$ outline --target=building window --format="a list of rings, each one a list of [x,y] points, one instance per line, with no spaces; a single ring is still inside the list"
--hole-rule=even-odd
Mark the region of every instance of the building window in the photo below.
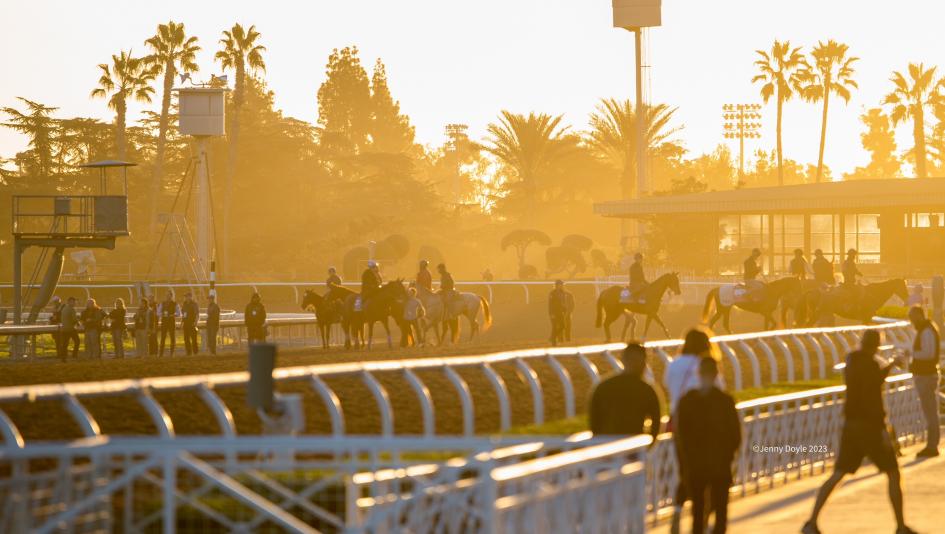
[[[828,261],[835,262],[839,261],[842,253],[839,249],[839,240],[838,240],[840,220],[838,216],[830,214],[817,214],[810,217],[811,231],[811,246],[813,250],[820,249]]]
[[[945,227],[945,213],[939,212],[933,212],[931,213],[916,213],[906,214],[906,226],[916,228],[940,228]]]
[[[879,263],[881,246],[879,222],[879,214],[846,214],[844,219],[845,231],[845,244],[847,248],[855,248],[858,252],[858,261],[862,263]]]

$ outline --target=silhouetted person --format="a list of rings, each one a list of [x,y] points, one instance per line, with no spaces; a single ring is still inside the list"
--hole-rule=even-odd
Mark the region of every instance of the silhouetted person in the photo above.
[[[437,264],[437,270],[440,276],[440,280],[439,291],[444,304],[444,311],[447,319],[452,319],[453,315],[450,303],[456,297],[455,283],[453,277],[448,271],[444,263]]]
[[[634,256],[634,260],[629,269],[629,287],[631,294],[635,294],[644,289],[648,285],[643,266],[643,255],[637,251]]]
[[[328,276],[326,280],[326,287],[330,292],[333,286],[342,284],[342,279],[337,273],[336,268],[332,266],[328,270]]]
[[[266,309],[262,303],[259,293],[253,293],[250,303],[246,307],[244,311],[244,321],[247,331],[248,342],[253,343],[257,342],[264,343],[266,340]]]
[[[429,293],[433,293],[433,283],[432,274],[429,269],[429,262],[424,259],[419,261],[419,268],[416,277],[416,286],[425,290]]]
[[[158,321],[156,311],[152,307],[148,299],[143,298],[133,318],[134,325],[135,345],[136,355],[140,357],[146,356],[152,353],[150,349],[152,333],[157,327]]]
[[[795,277],[802,281],[806,279],[811,269],[811,267],[804,255],[803,251],[800,249],[795,249],[793,257],[789,265],[789,269],[791,276]]]
[[[858,270],[857,260],[858,254],[857,250],[852,248],[847,252],[847,256],[842,265],[843,285],[846,287],[855,287],[858,278],[863,274]]]
[[[79,322],[78,315],[75,309],[76,301],[75,297],[69,297],[66,303],[62,308],[60,315],[62,341],[63,351],[62,358],[64,361],[67,357],[70,340],[73,344],[72,358],[77,358],[80,344],[80,338],[78,332],[78,326]]]
[[[422,303],[417,296],[417,289],[413,287],[408,289],[408,297],[404,304],[403,315],[403,319],[407,327],[408,334],[408,338],[412,338],[414,346],[424,343],[424,330],[420,324],[426,313]]]
[[[382,285],[383,281],[379,271],[379,266],[377,262],[373,260],[368,260],[368,266],[362,274],[361,281],[361,290],[362,308],[367,302]]]
[[[185,351],[187,356],[199,353],[200,348],[198,337],[199,306],[193,298],[193,294],[189,292],[185,294],[185,299],[181,307],[181,316],[182,314],[181,326],[184,339]]]
[[[687,332],[684,343],[679,355],[667,367],[664,377],[664,383],[669,394],[670,424],[670,429],[674,429],[676,424],[678,403],[685,394],[700,386],[699,367],[701,360],[707,358],[715,359],[716,355],[708,332],[701,329],[696,328]],[[675,492],[671,531],[678,534],[684,504],[689,498],[688,490],[682,475],[684,467],[679,454],[681,450],[677,444],[676,450],[677,462],[681,475]],[[724,383],[720,375],[717,379],[717,385],[720,389],[724,387]]]
[[[592,393],[589,412],[590,428],[595,436],[618,435],[636,435],[644,433],[645,423],[649,422],[649,433],[655,441],[659,434],[661,417],[659,399],[653,387],[643,379],[646,368],[646,350],[640,343],[629,343],[622,353],[624,371],[606,378],[595,387]]]
[[[910,370],[913,375],[913,382],[919,398],[927,428],[927,443],[925,448],[917,453],[917,457],[933,457],[939,455],[938,447],[940,438],[940,422],[938,393],[940,349],[940,337],[936,327],[926,318],[923,308],[916,306],[909,309],[909,318],[916,331],[911,357]]]
[[[898,465],[892,440],[887,430],[882,393],[885,380],[895,361],[881,368],[875,358],[880,342],[879,333],[875,330],[868,330],[863,333],[860,348],[847,356],[844,377],[846,385],[846,397],[844,405],[844,424],[841,436],[839,450],[832,475],[819,490],[811,516],[802,529],[803,534],[816,534],[820,532],[817,526],[818,517],[829,495],[845,475],[856,473],[864,458],[868,457],[876,467],[887,475],[889,496],[895,514],[898,534],[914,534],[913,530],[905,525],[903,514],[903,500]]]
[[[207,311],[206,328],[206,341],[208,349],[211,355],[216,355],[217,334],[219,330],[220,314],[221,311],[219,305],[217,304],[215,296],[211,294],[208,297]]]
[[[159,356],[163,357],[167,338],[170,337],[170,356],[174,355],[176,343],[176,321],[180,314],[180,309],[178,305],[174,300],[174,294],[168,290],[165,300],[159,304],[157,311],[160,321],[160,343]]]
[[[86,355],[91,358],[101,359],[101,334],[106,316],[103,310],[99,307],[94,299],[88,299],[86,308],[81,312],[80,319],[84,330]]]
[[[816,249],[814,253],[814,259],[812,263],[812,268],[815,281],[828,286],[833,286],[835,283],[834,270],[833,263],[824,258],[823,253],[821,249]]]
[[[751,282],[756,281],[757,277],[761,274],[761,268],[758,261],[762,254],[759,248],[754,248],[749,257],[743,262],[743,279],[746,287],[751,288]]]
[[[109,327],[111,333],[114,346],[114,353],[116,358],[124,358],[124,336],[126,329],[126,322],[127,311],[123,299],[116,299],[114,308],[108,313]]]
[[[548,311],[551,324],[551,329],[550,342],[554,347],[560,341],[565,341],[566,317],[569,312],[569,295],[571,294],[564,289],[564,282],[560,279],[555,281],[554,285],[554,289],[550,292],[548,302]]]
[[[64,360],[65,358],[66,352],[63,347],[64,337],[61,331],[61,313],[64,305],[59,296],[54,296],[49,303],[50,313],[48,324],[60,327],[53,335],[57,357]]]
[[[690,391],[681,398],[677,409],[678,425],[676,431],[676,444],[680,449],[680,456],[685,482],[692,499],[693,534],[702,534],[705,530],[708,514],[706,510],[706,492],[711,495],[711,510],[716,518],[711,533],[722,534],[726,531],[729,488],[732,482],[732,462],[741,442],[741,422],[732,397],[717,387],[718,365],[714,358],[702,358],[699,363],[699,388]]]

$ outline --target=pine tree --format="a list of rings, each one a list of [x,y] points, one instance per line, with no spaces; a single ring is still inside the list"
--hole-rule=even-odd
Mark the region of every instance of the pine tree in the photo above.
[[[358,153],[367,147],[370,141],[372,108],[371,91],[366,71],[361,64],[357,47],[346,47],[340,50],[335,49],[330,56],[326,69],[326,79],[320,87],[317,94],[319,115],[318,120],[320,141],[322,145],[343,153]]]
[[[386,68],[379,58],[375,64],[371,85],[371,97],[372,117],[371,132],[372,148],[377,151],[384,152],[401,153],[409,150],[414,144],[415,131],[407,116],[400,113],[400,104],[392,98],[387,79]]]

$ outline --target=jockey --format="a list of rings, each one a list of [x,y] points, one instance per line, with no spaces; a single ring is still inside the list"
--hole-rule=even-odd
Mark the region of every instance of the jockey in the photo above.
[[[756,279],[763,272],[758,263],[758,261],[762,254],[760,249],[754,248],[749,257],[743,262],[743,269],[744,283],[746,291],[746,297],[750,300],[761,300],[764,283]]]
[[[858,269],[857,262],[858,251],[852,248],[847,253],[847,257],[842,265],[843,285],[847,287],[852,287],[856,285],[857,278],[863,275]]]
[[[383,282],[382,278],[379,272],[379,264],[374,260],[369,260],[367,269],[363,272],[361,282],[361,291],[362,305],[364,305],[371,296],[382,286]]]
[[[638,252],[634,256],[634,260],[629,269],[629,287],[631,294],[635,295],[644,289],[648,285],[643,268],[643,254]]]
[[[419,270],[416,276],[416,284],[418,288],[422,288],[430,293],[434,293],[433,288],[432,275],[429,270],[429,263],[425,258],[419,262]]]
[[[834,273],[833,263],[825,259],[821,249],[816,249],[814,253],[814,258],[812,265],[815,281],[826,286],[832,286],[836,283]]]
[[[338,275],[335,267],[331,266],[328,270],[328,276],[326,280],[326,286],[329,292],[331,291],[334,285],[341,285],[342,281],[341,277]]]
[[[451,316],[449,302],[454,298],[456,293],[455,288],[455,284],[452,275],[447,270],[445,264],[442,263],[437,265],[437,270],[440,276],[440,294],[444,304],[444,309],[447,316]]]
[[[811,272],[811,268],[801,249],[795,249],[793,257],[789,265],[790,274],[803,282]]]

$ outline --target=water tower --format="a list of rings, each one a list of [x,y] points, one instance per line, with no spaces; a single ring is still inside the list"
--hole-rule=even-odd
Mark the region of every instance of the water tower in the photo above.
[[[225,96],[227,89],[223,87],[190,87],[177,89],[179,104],[179,131],[185,135],[190,135],[195,138],[197,147],[196,176],[196,261],[200,267],[199,272],[212,274],[211,264],[214,260],[214,249],[211,213],[209,167],[207,152],[208,141],[210,137],[225,135]]]

